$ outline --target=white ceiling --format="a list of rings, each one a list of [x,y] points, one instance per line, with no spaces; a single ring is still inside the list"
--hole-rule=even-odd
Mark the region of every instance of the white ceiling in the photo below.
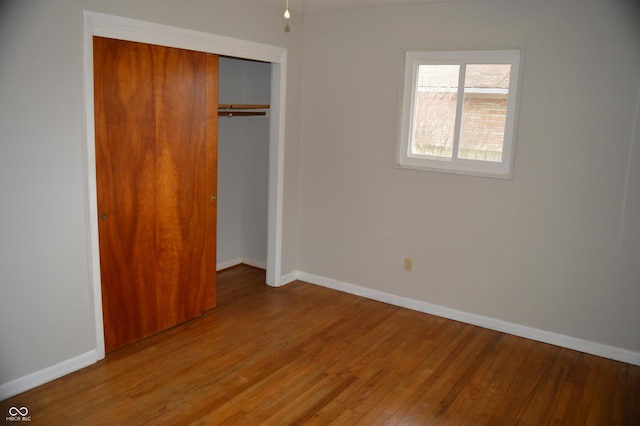
[[[297,10],[307,12],[333,11],[338,10],[351,9],[360,7],[381,6],[387,6],[413,4],[428,3],[440,3],[444,2],[461,1],[459,0],[289,0],[289,8],[293,11]],[[275,4],[280,4],[284,10],[286,0],[259,0]]]

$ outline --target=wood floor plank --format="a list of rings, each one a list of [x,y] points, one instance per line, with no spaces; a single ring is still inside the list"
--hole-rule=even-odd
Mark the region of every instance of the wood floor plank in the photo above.
[[[0,403],[0,410],[7,414],[9,406],[28,406],[33,425],[156,425],[281,425],[298,424],[321,425],[379,425],[402,424],[458,425],[549,425],[588,424],[627,425],[640,424],[640,367],[593,356],[393,306],[297,281],[281,288],[267,287],[263,270],[242,265],[218,273],[218,306],[199,318],[112,352],[101,362]]]

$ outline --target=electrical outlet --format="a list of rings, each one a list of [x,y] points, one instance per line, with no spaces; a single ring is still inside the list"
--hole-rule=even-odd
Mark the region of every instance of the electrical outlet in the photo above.
[[[405,257],[404,260],[404,271],[411,272],[412,272],[413,268],[413,259],[408,257]]]

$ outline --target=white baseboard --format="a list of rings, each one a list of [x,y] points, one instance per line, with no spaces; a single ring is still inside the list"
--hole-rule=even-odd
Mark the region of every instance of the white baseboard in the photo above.
[[[292,282],[298,279],[299,279],[299,273],[298,271],[294,271],[292,272],[287,274],[280,277],[279,284],[279,286],[283,286]]]
[[[312,274],[298,271],[294,271],[279,278],[282,286],[298,279],[313,284],[401,307],[450,319],[554,345],[635,365],[640,365],[640,353],[628,350],[512,323],[493,318],[457,310],[417,300],[407,298]],[[92,350],[78,356],[0,385],[0,401],[6,399],[93,364],[99,360],[97,350]],[[230,262],[221,263],[217,265],[218,269],[222,269],[243,263],[260,268],[265,268],[261,262],[257,262],[246,259],[237,259]]]
[[[266,269],[266,262],[245,258],[237,258],[232,260],[223,262],[217,263],[216,268],[217,271],[241,264],[244,264],[258,268]]]
[[[297,271],[291,274],[297,279],[310,283],[397,306],[446,318],[542,342],[635,365],[640,365],[640,353],[616,347],[516,324],[493,318],[461,311],[422,301],[407,298],[308,273]]]
[[[6,383],[0,385],[0,401],[4,400],[11,397],[36,387],[93,364],[98,361],[98,355],[96,350],[92,350],[57,364],[18,378]]]

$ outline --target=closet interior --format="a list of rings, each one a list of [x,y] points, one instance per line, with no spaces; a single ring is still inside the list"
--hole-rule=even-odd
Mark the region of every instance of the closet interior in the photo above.
[[[269,113],[271,74],[271,64],[263,62],[220,56],[219,60],[218,137],[218,201],[217,224],[217,266],[218,270],[240,263],[266,268],[267,238],[268,166],[269,142]]]

